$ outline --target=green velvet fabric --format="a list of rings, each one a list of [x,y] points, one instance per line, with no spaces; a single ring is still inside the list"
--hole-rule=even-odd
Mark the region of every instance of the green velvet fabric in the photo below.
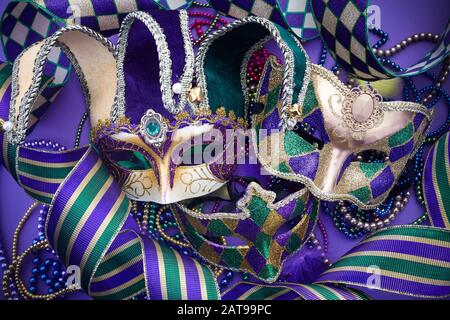
[[[253,23],[249,23],[236,28],[226,34],[213,42],[205,57],[205,74],[207,85],[209,103],[212,111],[215,112],[217,108],[223,107],[227,110],[233,110],[238,117],[244,116],[244,98],[241,85],[240,76],[240,67],[246,53],[253,45],[265,37],[269,35],[269,31],[260,25]]]
[[[241,83],[240,74],[242,62],[248,50],[256,43],[270,34],[268,30],[263,26],[257,23],[252,22],[240,26],[233,29],[212,43],[205,56],[204,67],[208,93],[208,97],[210,108],[214,112],[220,107],[225,107],[226,110],[233,110],[238,117],[244,116],[244,98]],[[294,84],[294,99],[293,103],[297,102],[297,98],[302,86],[306,67],[306,56],[297,45],[292,35],[286,30],[276,25],[282,38],[294,53],[295,62],[294,73],[295,71]]]

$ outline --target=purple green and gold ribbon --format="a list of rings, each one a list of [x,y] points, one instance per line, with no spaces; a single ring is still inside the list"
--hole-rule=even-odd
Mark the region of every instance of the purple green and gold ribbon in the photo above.
[[[223,300],[257,300],[261,299],[274,300],[288,299],[329,300],[345,300],[368,299],[369,297],[357,290],[352,289],[347,286],[366,288],[372,290],[388,292],[409,296],[428,298],[442,298],[450,296],[450,230],[421,226],[395,226],[378,231],[370,236],[342,257],[320,276],[316,282],[312,284],[281,283],[269,284],[242,282],[237,284],[223,293]]]
[[[236,284],[224,292],[222,298],[224,300],[295,300],[299,299],[310,300],[367,300],[370,298],[359,291],[349,288],[325,284],[304,284],[290,283],[262,284],[258,284],[246,282],[241,282]]]
[[[423,191],[426,208],[432,225],[437,227],[450,229],[450,146],[449,142],[450,138],[450,132],[440,138],[430,149],[424,165],[423,174]]]
[[[396,226],[387,228],[374,233],[355,247],[342,257],[320,276],[317,282],[329,284],[343,284],[368,288],[410,296],[434,298],[450,297],[450,230],[431,227],[409,225],[407,226]],[[370,281],[378,276],[379,281]]]
[[[81,150],[85,151],[80,160],[62,181],[53,197],[46,225],[46,234],[49,242],[66,265],[76,265],[80,267],[82,287],[94,298],[103,299],[126,299],[145,291],[150,299],[219,299],[217,285],[211,270],[197,261],[149,238],[141,237],[131,229],[125,229],[124,224],[133,225],[129,213],[130,206],[128,199],[93,148],[84,149],[74,149],[74,158]],[[36,149],[33,153],[29,153],[27,159],[39,158]],[[47,172],[58,172],[58,168],[48,166]]]

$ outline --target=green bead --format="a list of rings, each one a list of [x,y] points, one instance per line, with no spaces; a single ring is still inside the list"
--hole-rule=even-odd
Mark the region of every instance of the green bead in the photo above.
[[[148,123],[146,129],[148,134],[152,136],[156,136],[160,133],[161,129],[161,126],[159,122],[155,121],[152,121]]]

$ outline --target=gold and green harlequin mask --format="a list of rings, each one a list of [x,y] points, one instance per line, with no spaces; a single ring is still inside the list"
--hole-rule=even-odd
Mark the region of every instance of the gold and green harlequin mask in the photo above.
[[[249,272],[260,279],[269,282],[277,278],[284,260],[303,245],[314,225],[319,200],[349,200],[364,208],[374,207],[382,202],[389,194],[408,161],[422,141],[429,124],[430,113],[420,104],[401,102],[383,102],[382,97],[369,87],[349,89],[332,74],[319,66],[311,64],[300,44],[282,30],[265,33],[265,21],[246,20],[234,23],[207,41],[198,53],[199,83],[207,98],[202,102],[211,106],[220,101],[233,101],[235,105],[244,105],[243,114],[252,120],[253,144],[260,165],[265,171],[286,181],[302,183],[305,187],[296,198],[287,197],[274,204],[276,195],[255,183],[250,184],[244,196],[237,204],[237,210],[229,213],[212,213],[200,205],[190,209],[182,204],[177,206],[176,215],[184,236],[205,259],[216,265]],[[266,63],[263,74],[257,87],[256,99],[263,110],[254,110],[250,103],[245,75],[248,59],[254,52],[266,43],[275,44],[276,50]],[[225,84],[231,88],[242,88],[243,96],[234,94],[235,90],[224,90],[218,84],[218,79],[226,79]],[[375,161],[365,161],[366,154],[377,154]],[[231,43],[239,40],[243,45],[238,48],[232,48]],[[228,70],[240,69],[240,78]]]
[[[265,67],[258,94],[259,100],[266,108],[255,117],[256,129],[267,129],[268,134],[258,140],[258,156],[262,166],[272,174],[291,180],[303,183],[316,197],[326,200],[349,200],[364,208],[373,207],[380,204],[386,198],[398,179],[406,164],[422,141],[428,127],[430,115],[426,108],[418,104],[403,102],[383,102],[381,97],[371,87],[349,89],[333,74],[320,66],[312,65],[310,78],[303,101],[292,104],[288,111],[288,122],[289,130],[277,130],[283,114],[281,96],[283,73],[283,68],[275,58],[270,58]],[[369,152],[379,155],[372,161],[365,161],[365,157]],[[305,126],[310,131],[304,131]]]
[[[212,214],[208,216],[196,217],[196,212],[188,209],[182,205],[178,205],[175,210],[177,220],[185,236],[197,252],[211,263],[229,269],[246,271],[260,279],[269,282],[275,281],[280,273],[283,262],[288,256],[301,248],[303,243],[307,240],[314,227],[318,211],[318,201],[311,196],[305,189],[295,193],[278,202],[274,203],[276,193],[262,189],[259,184],[251,183],[248,187],[245,196],[239,200],[237,207],[240,213],[224,215],[220,213]]]

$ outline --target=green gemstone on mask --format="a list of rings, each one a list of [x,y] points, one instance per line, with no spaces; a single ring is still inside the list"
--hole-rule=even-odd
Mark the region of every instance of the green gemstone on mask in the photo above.
[[[315,149],[313,145],[309,143],[297,134],[296,133],[291,131],[287,131],[285,134],[284,139],[284,147],[285,151],[288,156],[293,156],[302,155],[306,153],[314,151]]]
[[[378,172],[385,167],[385,163],[369,163],[361,162],[360,165],[360,169],[362,170],[366,177],[370,179],[371,178]]]
[[[368,187],[364,187],[360,188],[349,193],[355,196],[356,198],[362,202],[366,202],[370,200],[371,198],[371,192],[369,188]]]
[[[159,122],[155,121],[150,121],[147,125],[146,129],[147,133],[151,136],[157,136],[161,131],[161,126]]]
[[[400,130],[400,131],[388,138],[388,143],[391,148],[406,143],[413,135],[414,131],[412,123],[409,123],[406,127]]]

